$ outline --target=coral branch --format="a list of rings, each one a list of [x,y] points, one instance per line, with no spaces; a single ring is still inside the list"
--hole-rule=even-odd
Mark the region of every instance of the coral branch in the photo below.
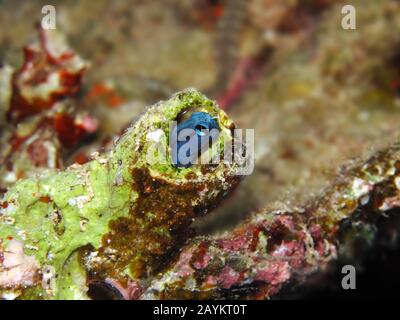
[[[80,90],[82,76],[86,68],[85,62],[68,47],[62,34],[52,31],[48,31],[39,29],[40,41],[24,48],[24,52],[25,60],[23,65],[13,76],[13,92],[10,109],[7,115],[8,119],[15,122],[44,110],[51,108],[56,102],[68,96],[76,94]]]
[[[97,131],[97,120],[84,111],[80,110],[75,101],[71,100],[81,88],[81,81],[87,65],[83,60],[68,47],[63,35],[57,31],[39,29],[39,40],[25,47],[25,59],[22,67],[16,70],[6,65],[0,69],[0,126],[4,127],[0,141],[3,147],[0,151],[0,194],[20,178],[33,176],[41,170],[60,168],[64,166],[62,156],[65,151],[71,152],[85,137]]]
[[[343,170],[332,185],[322,195],[303,207],[285,211],[262,212],[255,215],[246,223],[221,236],[196,238],[183,249],[177,262],[158,279],[153,281],[141,298],[148,299],[202,298],[268,298],[278,293],[284,284],[294,283],[324,268],[337,257],[337,252],[345,246],[340,240],[340,235],[347,230],[349,225],[367,225],[374,222],[376,218],[385,214],[395,212],[400,205],[400,144],[396,143],[385,151],[379,152],[365,162],[357,161]],[[374,233],[374,228],[369,228],[367,237]]]

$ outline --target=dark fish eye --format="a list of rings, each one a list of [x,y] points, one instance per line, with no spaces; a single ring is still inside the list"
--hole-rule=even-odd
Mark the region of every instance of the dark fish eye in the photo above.
[[[207,133],[203,132],[209,128],[204,125],[200,124],[195,126],[195,131],[198,136],[203,136]]]

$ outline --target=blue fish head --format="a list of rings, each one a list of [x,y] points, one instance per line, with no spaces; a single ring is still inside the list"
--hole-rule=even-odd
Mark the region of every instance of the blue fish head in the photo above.
[[[195,112],[187,119],[177,124],[171,132],[171,136],[170,143],[172,159],[175,166],[180,167],[189,167],[194,164],[204,151],[205,152],[210,146],[210,145],[216,141],[219,135],[220,129],[216,120],[212,116],[205,112]]]

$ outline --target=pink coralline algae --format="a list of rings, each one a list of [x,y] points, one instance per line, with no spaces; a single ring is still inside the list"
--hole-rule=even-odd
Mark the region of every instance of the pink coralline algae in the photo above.
[[[82,78],[87,68],[87,63],[69,48],[62,34],[57,31],[40,29],[38,41],[32,43],[24,48],[24,61],[21,67],[16,70],[9,66],[0,69],[0,75],[9,81],[3,81],[8,87],[0,88],[9,98],[0,110],[7,120],[2,129],[1,143],[3,147],[0,153],[0,191],[11,185],[18,179],[34,175],[40,169],[54,169],[64,167],[64,160],[62,155],[73,151],[85,137],[96,132],[98,128],[97,120],[86,111],[81,108],[76,95],[81,90]]]
[[[395,214],[400,202],[400,144],[397,143],[387,149],[377,153],[365,162],[358,161],[344,169],[329,188],[325,192],[305,206],[289,210],[258,213],[235,229],[222,235],[195,238],[184,247],[177,262],[173,263],[161,276],[153,281],[140,298],[145,299],[171,299],[190,298],[203,299],[248,298],[263,299],[273,297],[281,292],[284,287],[299,283],[318,271],[325,270],[328,265],[338,257],[340,249],[351,250],[351,239],[358,237],[370,238],[377,229],[371,227],[379,216],[387,217]],[[369,232],[359,232],[361,226]],[[343,237],[347,232],[351,237]]]
[[[162,298],[182,298],[189,294],[196,298],[217,298],[227,294],[230,298],[245,295],[252,294],[256,297],[263,298],[271,295],[279,291],[280,287],[297,274],[301,275],[310,273],[330,260],[330,258],[335,256],[335,246],[322,238],[317,225],[312,225],[308,229],[300,223],[295,223],[293,217],[288,214],[277,214],[265,219],[260,219],[260,215],[240,227],[231,234],[210,239],[199,240],[184,250],[174,268],[156,282],[147,290],[147,294],[154,293],[151,287],[164,289],[157,293]]]
[[[11,103],[7,116],[12,121],[17,121],[50,108],[58,101],[69,96],[72,96],[79,91],[83,74],[86,68],[86,64],[81,58],[68,48],[61,35],[53,31],[39,30],[39,42],[29,45],[24,48],[24,56],[25,60],[21,68],[14,73],[12,86],[13,92]]]

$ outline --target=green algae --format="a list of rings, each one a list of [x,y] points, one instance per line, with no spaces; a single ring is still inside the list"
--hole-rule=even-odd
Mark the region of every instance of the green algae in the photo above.
[[[23,243],[23,257],[34,257],[38,265],[34,271],[36,278],[28,285],[14,284],[0,288],[0,292],[11,292],[24,298],[65,299],[85,299],[89,278],[102,281],[111,278],[124,283],[150,275],[160,269],[173,256],[173,252],[189,235],[188,229],[194,217],[214,206],[239,182],[235,175],[237,167],[233,164],[222,163],[205,172],[199,164],[183,169],[176,168],[171,162],[169,152],[163,155],[166,161],[161,165],[151,157],[155,154],[147,152],[157,144],[162,144],[163,150],[168,150],[167,139],[148,139],[149,133],[159,130],[168,135],[169,125],[182,111],[200,107],[218,119],[219,126],[230,133],[231,120],[214,103],[192,88],[175,95],[169,100],[148,108],[147,112],[123,134],[112,151],[106,154],[94,156],[90,162],[82,165],[73,165],[65,170],[46,174],[17,182],[3,197],[0,215],[0,232],[1,246],[6,250],[11,242]],[[7,280],[7,270],[0,269],[0,276]]]

